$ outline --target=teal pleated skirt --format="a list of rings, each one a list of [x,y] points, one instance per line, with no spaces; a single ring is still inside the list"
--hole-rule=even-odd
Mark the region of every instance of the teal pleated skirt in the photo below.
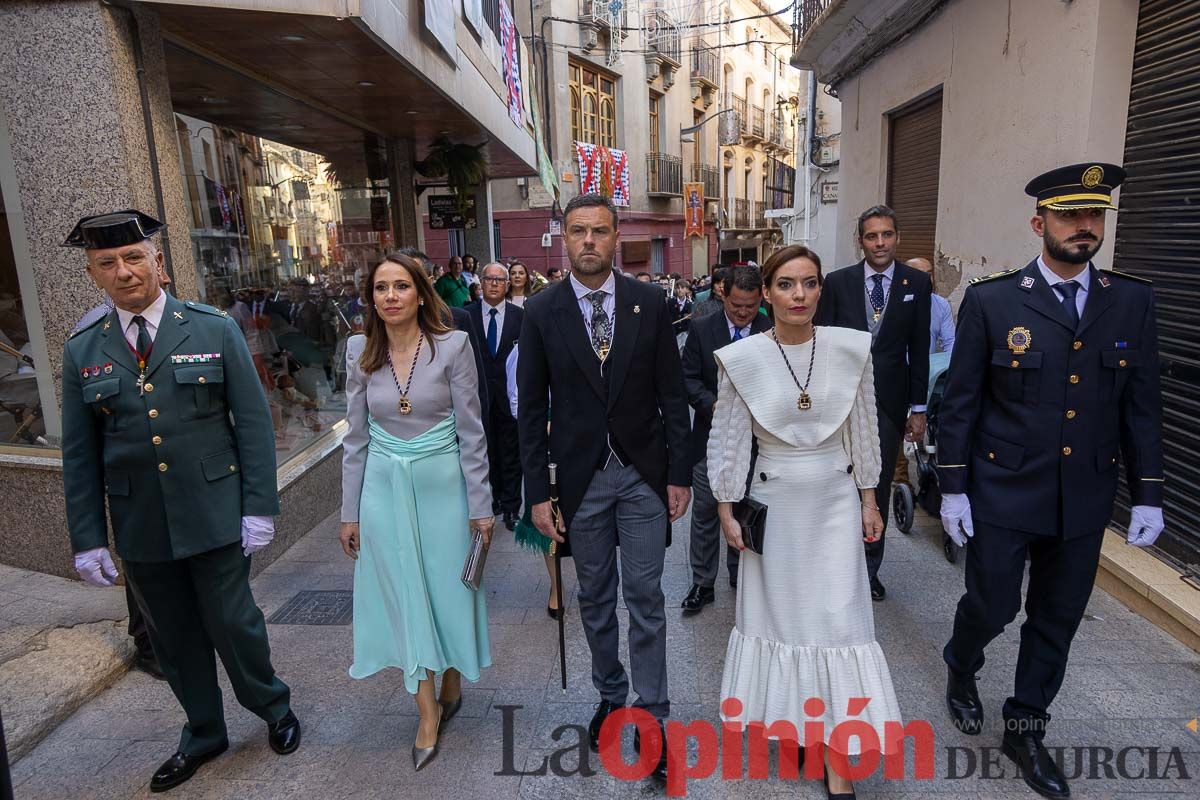
[[[419,682],[453,667],[469,680],[478,680],[481,668],[491,665],[484,589],[472,591],[459,580],[470,543],[467,492],[460,462],[454,414],[410,441],[394,437],[373,421],[369,421],[370,439],[360,503],[360,548],[354,575],[353,622],[354,660],[348,674],[362,679],[391,666],[403,671],[406,691],[415,695]]]

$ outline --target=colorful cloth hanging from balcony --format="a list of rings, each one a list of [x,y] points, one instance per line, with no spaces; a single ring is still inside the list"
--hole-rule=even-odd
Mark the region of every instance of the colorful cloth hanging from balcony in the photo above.
[[[506,0],[499,0],[501,47],[503,52],[503,76],[508,89],[508,107],[510,118],[519,128],[523,123],[523,114],[522,89],[517,41],[518,37],[513,16]]]
[[[611,198],[615,206],[630,206],[630,188],[629,157],[625,151],[576,141],[575,145],[579,164],[580,184],[580,193],[599,193]]]

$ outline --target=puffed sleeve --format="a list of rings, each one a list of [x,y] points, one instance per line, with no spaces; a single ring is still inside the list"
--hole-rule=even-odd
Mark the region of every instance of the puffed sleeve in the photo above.
[[[474,353],[468,336],[461,332],[443,345],[454,349],[451,371],[451,388],[460,452],[460,463],[466,483],[469,515],[471,519],[489,518],[493,516],[487,449],[478,390],[478,379]]]
[[[752,419],[749,409],[718,360],[718,385],[717,400],[713,415],[712,432],[708,441],[707,458],[709,482],[715,499],[719,502],[736,502],[744,498],[749,471],[753,440]]]
[[[365,375],[359,365],[359,358],[365,346],[366,336],[358,335],[348,338],[346,350],[347,371],[346,398],[347,407],[346,414],[348,429],[343,439],[343,494],[341,522],[358,522],[361,490],[364,476],[366,450],[369,443],[367,392],[369,377]]]
[[[856,482],[859,489],[869,489],[877,487],[882,470],[874,382],[872,357],[868,356],[849,419],[850,444]]]

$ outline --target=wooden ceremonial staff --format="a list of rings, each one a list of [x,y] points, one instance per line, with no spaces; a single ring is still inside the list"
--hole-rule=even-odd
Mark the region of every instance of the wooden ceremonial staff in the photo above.
[[[556,600],[558,608],[558,623],[561,687],[565,695],[567,686],[566,671],[565,638],[565,609],[563,601],[561,554],[558,547],[558,542],[551,539],[550,552],[554,560],[554,565],[556,584]],[[556,530],[561,517],[558,495],[557,468],[556,464],[550,462],[549,467],[550,496],[552,523]]]

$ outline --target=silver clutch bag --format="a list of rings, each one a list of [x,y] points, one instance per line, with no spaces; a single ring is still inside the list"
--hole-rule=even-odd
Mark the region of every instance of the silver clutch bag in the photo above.
[[[484,543],[481,532],[477,530],[473,533],[471,544],[461,574],[461,581],[468,588],[476,591],[480,588],[488,550]]]

